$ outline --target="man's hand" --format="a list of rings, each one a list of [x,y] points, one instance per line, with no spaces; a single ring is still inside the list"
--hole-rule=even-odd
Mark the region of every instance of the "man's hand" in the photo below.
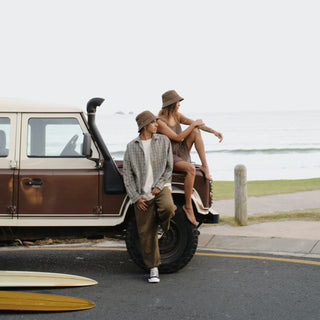
[[[158,188],[156,187],[154,187],[151,192],[153,196],[154,195],[158,194],[162,191]]]
[[[145,202],[147,200],[146,198],[142,196],[136,203],[137,206],[140,210],[145,211],[147,210],[148,206]]]

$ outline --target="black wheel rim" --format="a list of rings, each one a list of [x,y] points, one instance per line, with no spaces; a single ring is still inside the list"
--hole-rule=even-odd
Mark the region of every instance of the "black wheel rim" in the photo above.
[[[161,256],[161,260],[163,261],[169,258],[178,254],[180,254],[181,250],[183,250],[182,241],[182,235],[181,230],[175,222],[175,221],[171,220],[170,229],[166,232],[164,232],[162,236],[159,240],[159,247]]]

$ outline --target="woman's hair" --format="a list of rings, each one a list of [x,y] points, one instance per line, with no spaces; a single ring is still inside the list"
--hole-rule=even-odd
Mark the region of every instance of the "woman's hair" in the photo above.
[[[176,106],[177,106],[177,103],[174,103],[166,107],[161,109],[158,115],[167,119],[171,118],[172,116],[178,123],[179,121],[179,117]]]

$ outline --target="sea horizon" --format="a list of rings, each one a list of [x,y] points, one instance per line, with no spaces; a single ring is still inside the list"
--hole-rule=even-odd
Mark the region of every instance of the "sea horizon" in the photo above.
[[[319,126],[320,120],[320,111],[306,110],[296,110],[289,113],[283,111],[273,112],[269,110],[264,112],[247,112],[199,113],[185,114],[192,119],[202,118],[208,126],[223,133],[224,139],[220,144],[214,135],[204,132],[202,134],[205,143],[207,159],[214,180],[234,180],[234,168],[238,163],[246,166],[248,180],[309,179],[320,177],[320,130]],[[138,134],[135,119],[136,114],[114,114],[110,115],[104,114],[97,116],[97,122],[111,154],[117,160],[122,159],[128,142],[135,138]],[[192,162],[201,163],[194,147],[191,152]]]

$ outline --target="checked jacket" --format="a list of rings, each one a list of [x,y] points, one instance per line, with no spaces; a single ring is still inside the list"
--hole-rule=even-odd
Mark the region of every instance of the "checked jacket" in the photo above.
[[[137,137],[128,144],[125,152],[123,166],[123,174],[124,182],[129,197],[132,203],[137,202],[143,194],[143,187],[145,183],[146,176],[145,159],[140,137]],[[162,190],[165,184],[171,181],[173,166],[173,159],[170,139],[164,135],[158,134],[153,134],[151,144],[151,164],[153,172],[153,184],[152,188],[156,187],[161,190]]]

